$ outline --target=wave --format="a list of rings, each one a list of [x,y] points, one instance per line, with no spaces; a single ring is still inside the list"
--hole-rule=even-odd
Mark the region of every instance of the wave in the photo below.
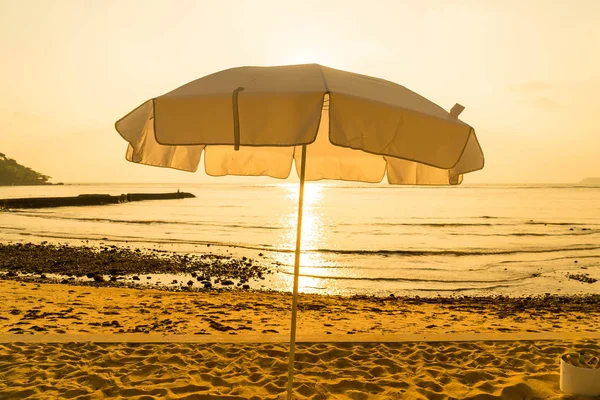
[[[372,277],[364,276],[360,277],[344,276],[329,276],[309,274],[301,274],[298,276],[302,277],[323,279],[340,280],[365,281],[372,281],[376,282],[380,281],[389,282],[415,282],[438,283],[446,283],[450,284],[459,283],[471,283],[475,284],[498,283],[519,282],[531,278],[531,275],[510,279],[488,280],[446,280],[434,279],[412,278],[386,277]],[[280,273],[288,275],[293,275],[293,272],[283,270],[279,270]]]
[[[599,224],[594,223],[584,222],[555,222],[535,221],[532,220],[524,222],[524,224],[531,225],[540,225],[561,226],[583,226],[590,225],[594,226]]]
[[[500,224],[486,223],[456,223],[452,222],[430,223],[410,223],[378,222],[372,222],[367,224],[363,224],[366,226],[392,226],[390,227],[399,226],[412,226],[417,227],[421,226],[426,227],[460,227],[481,226],[514,225],[520,225],[518,224],[504,223]],[[341,223],[337,225],[346,226],[352,226],[358,224],[348,223]]]
[[[328,249],[306,250],[306,252],[316,252],[342,254],[371,255],[380,255],[387,256],[391,255],[398,256],[462,256],[509,255],[510,254],[533,253],[565,252],[572,251],[582,251],[599,250],[600,246],[594,245],[588,245],[588,246],[553,248],[514,249],[508,250],[354,250]],[[293,252],[293,250],[288,251]]]
[[[538,233],[530,232],[502,233],[492,233],[488,234],[484,233],[446,233],[447,235],[454,236],[473,236],[496,237],[513,237],[511,236],[520,237],[555,237],[578,236],[583,236],[599,234],[600,231],[594,230],[581,232],[558,233]]]
[[[19,212],[19,215],[27,217],[49,219],[67,220],[87,222],[102,222],[127,224],[146,225],[170,225],[203,226],[215,226],[229,228],[240,228],[261,229],[272,230],[287,229],[287,227],[281,226],[248,225],[242,224],[232,224],[208,222],[175,221],[173,220],[129,220],[92,217],[70,217],[54,215],[42,214],[29,215],[30,213]]]
[[[517,287],[525,285],[521,283],[519,284],[501,284],[482,287],[461,287],[449,289],[429,288],[403,288],[402,291],[421,292],[431,292],[448,293],[470,291],[492,291],[496,289]]]
[[[65,216],[30,210],[26,211],[14,211],[14,213],[25,217],[55,220],[68,220],[75,221],[143,225],[192,226],[198,227],[205,226],[213,226],[223,228],[273,230],[286,230],[294,227],[282,225],[266,225],[235,223],[231,224],[221,222],[199,221],[182,221],[158,219],[136,220],[94,217],[79,217]],[[596,226],[600,224],[580,222],[548,222],[531,220],[527,221],[493,223],[487,222],[375,222],[360,224],[362,231],[366,231],[370,227],[414,227],[447,228],[482,227],[536,225],[565,226],[575,227],[588,226]],[[484,236],[557,236],[561,234],[527,233],[521,233],[517,232],[508,234],[485,234],[467,233],[463,235]],[[471,219],[501,219],[501,217],[485,216],[467,217]],[[338,226],[358,226],[354,223],[339,223]],[[577,234],[595,234],[595,231]],[[452,235],[460,235],[460,233],[448,233]]]

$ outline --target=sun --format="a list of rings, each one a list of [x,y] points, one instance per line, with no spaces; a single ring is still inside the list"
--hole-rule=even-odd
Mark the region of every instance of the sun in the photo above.
[[[321,63],[322,56],[317,49],[311,48],[296,48],[289,52],[285,59],[286,63],[291,65],[298,64],[302,64]]]

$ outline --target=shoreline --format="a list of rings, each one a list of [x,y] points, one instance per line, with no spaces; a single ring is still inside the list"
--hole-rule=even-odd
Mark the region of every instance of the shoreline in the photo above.
[[[76,243],[50,243],[46,241],[26,242],[0,242],[0,279],[10,279],[25,282],[112,287],[152,288],[160,290],[192,292],[208,290],[224,290],[239,289],[286,293],[291,285],[291,276],[268,254],[258,251],[237,253],[206,244],[200,249],[196,248],[178,251],[140,246],[133,243],[118,245],[107,240],[96,244]],[[563,287],[531,288],[510,293],[501,291],[459,287],[451,290],[441,289],[395,288],[391,286],[375,293],[353,289],[345,293],[337,287],[329,294],[325,288],[315,292],[311,287],[309,292],[335,296],[373,296],[377,297],[398,296],[405,298],[495,298],[506,297],[517,298],[544,297],[548,296],[572,299],[600,296],[598,292],[597,265],[588,266],[575,260],[573,272],[567,272],[561,278]],[[544,279],[540,273],[533,273],[527,279]],[[311,275],[301,275],[301,279],[311,280]]]

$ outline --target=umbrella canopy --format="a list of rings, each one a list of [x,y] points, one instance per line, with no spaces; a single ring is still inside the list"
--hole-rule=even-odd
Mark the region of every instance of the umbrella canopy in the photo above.
[[[129,144],[126,155],[127,160],[138,163],[196,172],[203,153],[205,172],[213,176],[236,175],[288,178],[294,161],[300,178],[300,186],[296,243],[287,396],[291,400],[294,360],[304,181],[327,179],[380,183],[385,175],[391,184],[454,185],[461,183],[463,174],[484,168],[484,157],[473,128],[457,118],[463,108],[458,104],[449,112],[417,94],[393,82],[330,68],[315,64],[272,67],[243,67],[226,70],[195,80],[168,93],[147,101],[116,122],[115,128]]]
[[[442,185],[460,184],[463,174],[483,168],[483,155],[473,128],[430,101],[398,84],[384,80],[334,69],[315,64],[272,67],[243,67],[226,70],[198,79],[144,103],[116,123],[116,129],[129,144],[126,157],[131,162],[196,172],[203,151],[206,174],[214,176],[233,175],[268,176],[284,179],[290,175],[292,161],[296,162],[296,170],[300,172],[301,146],[307,145],[306,180],[331,179],[380,183],[386,173],[390,184]]]

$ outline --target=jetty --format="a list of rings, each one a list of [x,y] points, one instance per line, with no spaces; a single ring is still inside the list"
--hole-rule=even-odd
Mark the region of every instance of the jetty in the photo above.
[[[42,197],[20,198],[0,199],[0,209],[44,208],[75,206],[92,206],[149,200],[168,200],[190,198],[196,198],[194,194],[179,191],[172,193],[131,193],[118,195],[98,194],[81,194],[77,196],[67,197]]]

